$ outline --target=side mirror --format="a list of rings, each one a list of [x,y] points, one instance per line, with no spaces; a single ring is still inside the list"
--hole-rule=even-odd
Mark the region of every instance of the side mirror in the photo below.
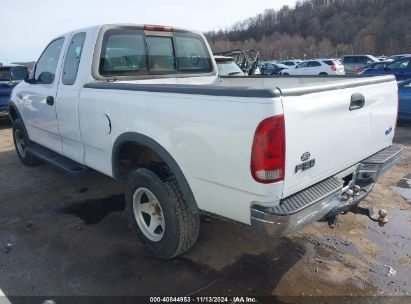
[[[39,82],[47,84],[49,84],[53,83],[54,78],[54,74],[50,73],[51,72],[43,71],[45,72],[41,72],[38,78],[39,78]]]

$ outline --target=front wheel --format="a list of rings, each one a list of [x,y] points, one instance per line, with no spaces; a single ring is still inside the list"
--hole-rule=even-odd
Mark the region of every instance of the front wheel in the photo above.
[[[15,149],[19,158],[24,165],[30,166],[34,166],[40,163],[40,160],[27,153],[26,149],[28,146],[30,142],[26,132],[20,119],[16,119],[13,123],[13,139],[15,147]]]
[[[130,222],[133,228],[145,246],[150,250],[158,257],[165,259],[169,259],[188,251],[195,243],[197,239],[199,231],[199,215],[192,212],[188,207],[184,199],[178,184],[174,176],[167,167],[157,167],[155,168],[139,168],[135,170],[130,174],[126,193],[126,202],[127,210]]]
[[[291,74],[286,73],[282,73],[282,75],[289,76]]]

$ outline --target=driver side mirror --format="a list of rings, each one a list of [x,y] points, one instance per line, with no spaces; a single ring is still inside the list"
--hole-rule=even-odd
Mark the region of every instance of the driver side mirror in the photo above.
[[[54,78],[54,74],[50,73],[51,72],[43,71],[45,72],[41,72],[38,78],[39,82],[47,84],[49,84],[53,83]]]

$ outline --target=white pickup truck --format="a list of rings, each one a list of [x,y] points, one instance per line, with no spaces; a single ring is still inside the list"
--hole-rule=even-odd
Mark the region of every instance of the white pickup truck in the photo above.
[[[41,161],[49,162],[73,174],[81,174],[91,168],[127,184],[126,205],[131,223],[144,244],[160,258],[171,258],[184,252],[193,246],[198,236],[200,211],[204,211],[240,222],[273,236],[285,235],[309,223],[336,214],[357,204],[370,192],[375,182],[399,157],[401,150],[392,146],[398,105],[397,86],[394,76],[369,77],[220,77],[208,43],[201,33],[167,26],[135,25],[99,25],[58,36],[44,50],[29,78],[14,88],[9,106],[17,155],[25,165],[34,165]]]

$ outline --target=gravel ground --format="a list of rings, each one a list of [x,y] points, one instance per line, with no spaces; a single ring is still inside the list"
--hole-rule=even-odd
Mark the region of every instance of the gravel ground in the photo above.
[[[360,210],[339,216],[337,227],[331,230],[326,222],[317,222],[286,238],[271,238],[258,234],[243,226],[203,216],[200,235],[197,245],[189,252],[171,261],[162,261],[152,257],[139,241],[129,227],[124,211],[123,186],[96,172],[80,178],[73,178],[48,165],[25,167],[20,163],[13,147],[10,124],[4,121],[0,125],[0,247],[0,290],[7,296],[112,295],[223,295],[274,295],[289,300],[288,296],[343,296],[350,295],[373,296],[402,296],[411,294],[411,174],[411,125],[399,125],[395,140],[405,150],[399,163],[380,180],[364,203],[377,209],[384,208],[388,210],[390,221],[383,227],[372,221]],[[387,301],[394,298],[381,298]]]

